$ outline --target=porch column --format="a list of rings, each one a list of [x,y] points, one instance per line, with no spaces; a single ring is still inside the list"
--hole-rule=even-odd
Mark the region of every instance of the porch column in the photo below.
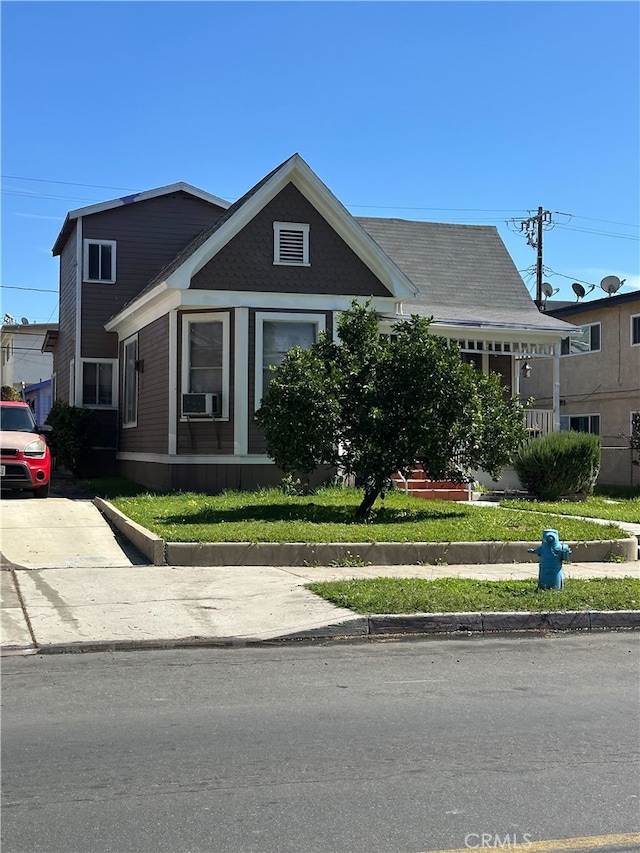
[[[553,405],[554,427],[554,432],[560,431],[560,343],[555,343],[553,351]]]

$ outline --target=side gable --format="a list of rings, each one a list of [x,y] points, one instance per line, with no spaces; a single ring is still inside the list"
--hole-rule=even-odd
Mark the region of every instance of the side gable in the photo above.
[[[393,297],[389,287],[385,286],[297,187],[291,181],[263,207],[245,227],[229,240],[191,279],[190,289],[237,291],[242,290],[289,293],[338,294],[365,298],[370,296]],[[309,226],[309,266],[274,265],[274,222],[304,223]]]

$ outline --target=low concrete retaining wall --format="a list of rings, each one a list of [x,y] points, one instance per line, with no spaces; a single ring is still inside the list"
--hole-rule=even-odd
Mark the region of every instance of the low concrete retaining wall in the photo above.
[[[153,565],[196,566],[236,565],[240,566],[259,565],[285,566],[328,565],[353,559],[374,565],[451,564],[538,563],[537,555],[527,553],[527,549],[538,547],[540,542],[411,543],[354,543],[316,544],[294,543],[169,543],[132,521],[107,501],[95,497],[94,504],[107,518]],[[602,540],[589,542],[569,542],[574,562],[601,562],[617,557],[632,562],[638,559],[638,541],[634,536],[623,539]]]

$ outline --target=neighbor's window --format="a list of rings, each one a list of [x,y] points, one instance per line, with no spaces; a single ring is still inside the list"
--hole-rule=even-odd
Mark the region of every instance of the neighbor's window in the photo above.
[[[640,345],[640,314],[631,316],[631,346]]]
[[[182,338],[182,395],[191,394],[217,395],[208,403],[207,412],[210,408],[221,417],[228,418],[229,404],[228,360],[229,356],[229,314],[210,313],[199,315],[183,315]],[[212,406],[215,398],[217,405]]]
[[[90,361],[82,361],[82,405],[87,406],[103,406],[112,407],[116,405],[116,395],[114,387],[114,380],[116,375],[115,364],[114,360],[100,360]]]
[[[274,222],[274,264],[281,265],[309,266],[309,224],[282,222]]]
[[[600,435],[600,414],[590,414],[588,415],[574,415],[568,417],[568,425],[569,429],[575,431]]]
[[[569,355],[586,353],[600,350],[600,323],[596,323],[584,326],[566,338],[562,339],[561,346],[561,355]]]
[[[116,270],[116,242],[86,239],[84,243],[84,280],[92,282],[114,283]]]
[[[324,331],[326,324],[326,315],[274,313],[265,313],[256,314],[256,398],[255,403],[257,409],[272,377],[272,367],[278,367],[282,362],[287,352],[294,347],[308,349],[317,341],[319,332]]]
[[[128,427],[137,426],[138,380],[138,336],[136,335],[124,342],[123,351],[123,407],[122,416],[123,426]]]

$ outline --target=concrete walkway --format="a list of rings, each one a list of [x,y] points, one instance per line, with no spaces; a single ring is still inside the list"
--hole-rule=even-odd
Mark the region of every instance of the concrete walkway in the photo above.
[[[1,631],[3,653],[45,652],[211,643],[233,643],[304,637],[361,636],[373,633],[371,620],[332,605],[304,589],[305,582],[360,577],[462,577],[484,579],[537,578],[537,562],[484,565],[325,567],[232,566],[198,567],[151,566],[113,530],[90,501],[51,498],[46,501],[10,498],[2,503]],[[639,562],[619,563],[567,563],[564,576],[572,578],[640,576]],[[478,613],[474,628],[466,617],[456,617],[454,630],[488,630]],[[640,625],[640,613],[626,617],[625,626]],[[596,624],[588,618],[576,627],[592,627]],[[439,630],[446,630],[449,623],[441,621]]]

